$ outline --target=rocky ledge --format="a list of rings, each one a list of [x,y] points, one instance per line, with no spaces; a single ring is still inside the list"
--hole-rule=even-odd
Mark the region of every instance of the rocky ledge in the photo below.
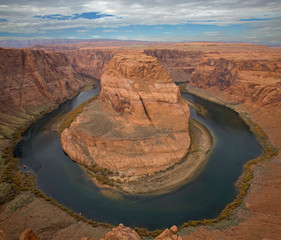
[[[75,161],[89,167],[97,166],[107,169],[116,174],[115,178],[130,177],[132,181],[137,176],[154,173],[168,168],[181,161],[188,151],[190,145],[189,126],[189,118],[190,114],[188,106],[181,97],[179,89],[173,82],[171,78],[158,62],[156,58],[148,56],[141,52],[122,52],[115,55],[109,64],[101,79],[101,90],[99,99],[87,105],[72,123],[70,127],[64,130],[61,135],[61,141],[64,151]]]

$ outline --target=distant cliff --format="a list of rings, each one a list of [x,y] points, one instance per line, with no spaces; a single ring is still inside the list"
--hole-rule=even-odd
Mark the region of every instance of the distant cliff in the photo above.
[[[147,55],[152,56],[157,58],[159,62],[167,71],[172,78],[174,82],[188,82],[192,85],[197,87],[206,88],[214,87],[236,98],[236,101],[241,102],[249,101],[260,105],[277,104],[280,102],[280,67],[280,56],[271,49],[262,45],[244,44],[214,43],[192,43],[188,44],[176,44],[168,47],[158,46],[141,47]],[[75,50],[75,45],[63,45],[51,48],[54,50],[61,50],[66,54],[73,68],[78,72],[93,76],[99,79],[117,50],[119,50],[115,47],[109,48],[102,47],[98,48],[88,47],[84,44],[80,43]],[[45,48],[50,49],[47,45]]]
[[[89,75],[90,75],[98,79],[100,79],[103,71],[107,66],[109,62],[112,58],[115,52],[114,50],[110,50],[102,49],[104,50],[86,49],[80,49],[82,50],[77,49],[79,50],[67,51],[64,52],[67,56],[70,62],[70,63],[75,70],[75,71]]]
[[[246,102],[251,102],[260,106],[273,105],[277,105],[281,106],[281,61],[280,56],[275,56],[272,54],[261,53],[257,52],[256,54],[226,53],[213,53],[207,54],[203,57],[193,73],[191,77],[191,84],[198,87],[205,88],[216,87],[221,91],[235,98],[237,102],[243,103]]]
[[[147,55],[156,57],[160,63],[167,71],[176,83],[177,82],[185,82],[190,80],[191,76],[191,75],[195,70],[199,63],[201,58],[204,54],[204,52],[200,51],[190,51],[163,49],[149,49],[144,51]]]

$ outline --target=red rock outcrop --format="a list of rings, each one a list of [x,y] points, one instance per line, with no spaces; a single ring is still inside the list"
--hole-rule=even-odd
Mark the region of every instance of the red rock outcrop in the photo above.
[[[104,168],[129,176],[151,173],[165,169],[180,161],[186,154],[190,145],[189,128],[189,109],[187,105],[182,99],[178,87],[173,83],[171,78],[165,70],[161,67],[156,59],[139,52],[123,52],[115,55],[101,79],[101,90],[99,100],[89,104],[71,125],[70,129],[65,129],[61,135],[62,146],[71,159],[89,166],[96,164]]]
[[[120,239],[125,240],[141,240],[141,238],[135,231],[128,227],[126,227],[122,224],[118,224],[120,225],[117,227],[112,228],[112,231],[108,232],[104,237],[105,238],[101,238],[101,240],[116,240]]]
[[[29,228],[30,229],[25,230],[21,235],[19,238],[19,240],[38,240],[38,239],[37,235],[33,232],[33,230]]]
[[[159,236],[154,239],[156,240],[180,240],[184,239],[182,237],[177,235],[178,228],[175,225],[173,226],[169,229],[165,229]]]
[[[8,240],[8,239],[3,230],[0,230],[0,240]]]

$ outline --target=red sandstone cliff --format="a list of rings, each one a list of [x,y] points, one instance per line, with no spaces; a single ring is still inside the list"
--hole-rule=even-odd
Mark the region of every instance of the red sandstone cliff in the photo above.
[[[35,107],[46,104],[62,102],[78,90],[85,84],[85,80],[73,70],[66,56],[61,53],[49,52],[45,52],[41,50],[13,49],[6,49],[0,48],[0,82],[1,86],[0,103],[1,111],[8,111],[12,108],[18,109],[22,111],[27,111],[31,110]]]
[[[239,103],[250,102],[262,106],[270,105],[271,106],[281,106],[281,65],[280,54],[272,54],[255,52],[255,54],[231,53],[216,53],[206,54],[201,60],[195,71],[193,73],[191,79],[191,84],[198,87],[205,88],[216,87],[225,93],[229,95]]]
[[[189,131],[189,108],[181,98],[179,88],[173,83],[171,78],[168,74],[160,65],[156,59],[139,52],[124,52],[115,55],[101,79],[101,85],[100,100],[89,104],[71,125],[69,129],[64,130],[61,136],[62,146],[71,159],[88,165],[97,164],[102,167],[130,176],[151,173],[168,168],[183,158],[187,152],[190,144]]]
[[[107,66],[109,62],[112,58],[116,50],[98,49],[76,49],[78,50],[70,51],[66,51],[64,52],[68,58],[70,63],[75,70],[75,71],[89,75],[90,75],[98,79],[100,79],[101,76],[104,70]]]
[[[42,50],[16,49],[8,49],[0,48],[0,133],[5,138],[0,138],[0,142],[7,142],[6,138],[10,138],[14,131],[33,118],[37,115],[55,105],[64,101],[80,90],[89,80],[74,71],[67,58],[63,53],[51,52],[46,52]]]
[[[190,81],[191,75],[195,70],[200,61],[200,60],[204,53],[205,52],[197,50],[193,51],[188,50],[164,49],[148,49],[144,51],[147,55],[152,56],[157,58],[160,64],[164,67],[175,82],[183,82]]]

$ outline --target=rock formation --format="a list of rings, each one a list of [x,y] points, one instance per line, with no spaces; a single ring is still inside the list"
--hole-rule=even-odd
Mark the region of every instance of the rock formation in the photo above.
[[[173,226],[169,229],[165,229],[159,236],[154,239],[156,240],[182,240],[182,237],[177,235],[178,228],[175,225]]]
[[[126,240],[141,240],[141,238],[135,231],[128,227],[126,227],[122,224],[118,224],[120,225],[117,227],[112,228],[112,231],[108,232],[101,240],[115,240],[119,239]]]
[[[182,160],[187,152],[190,144],[189,129],[189,109],[187,105],[182,99],[178,87],[173,83],[171,78],[165,70],[161,67],[156,59],[139,52],[123,52],[115,55],[101,79],[101,90],[99,100],[89,104],[71,125],[70,129],[65,129],[61,135],[62,146],[71,159],[89,166],[96,164],[102,167],[126,176],[139,175],[156,172],[167,168]]]
[[[21,234],[21,237],[20,235],[19,240],[38,240],[38,238],[36,234],[35,234],[31,228],[30,228],[26,230]]]
[[[8,240],[8,239],[3,230],[0,230],[0,240]]]

